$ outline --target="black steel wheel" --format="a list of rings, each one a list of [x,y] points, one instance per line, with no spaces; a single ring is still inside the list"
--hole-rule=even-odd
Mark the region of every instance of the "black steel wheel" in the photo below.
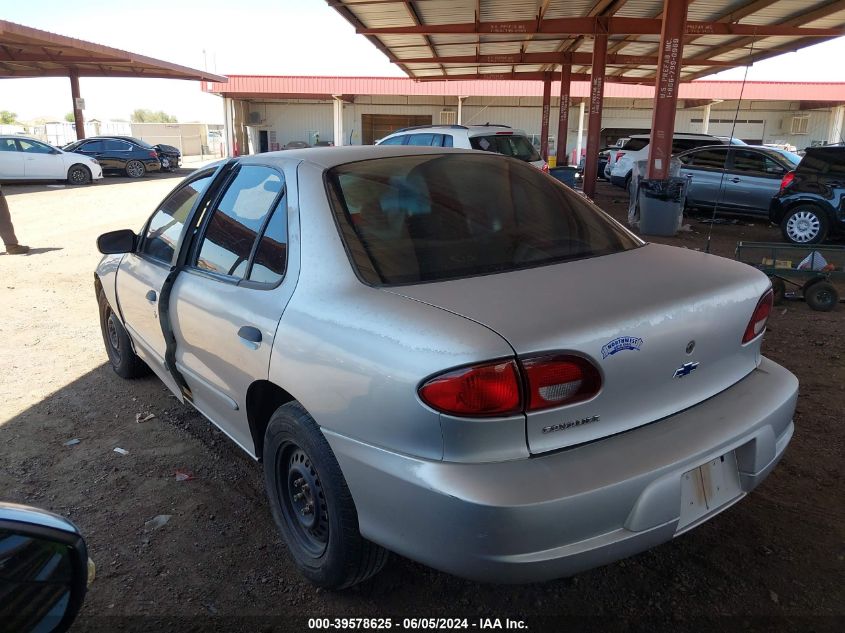
[[[143,163],[137,160],[131,160],[127,162],[125,168],[125,172],[129,178],[139,178],[144,176],[146,172],[146,169]]]
[[[74,165],[68,170],[67,183],[74,185],[85,185],[91,182],[92,176],[88,168],[82,165]]]
[[[839,295],[837,290],[829,281],[817,281],[804,290],[804,297],[806,302],[811,309],[818,311],[830,311],[834,309],[839,301]]]
[[[266,485],[272,514],[297,568],[310,582],[325,588],[342,589],[364,581],[382,569],[388,558],[388,551],[363,538],[359,532],[357,510],[339,465],[329,445],[317,424],[299,403],[291,402],[278,408],[268,422],[262,452]]]
[[[101,329],[109,362],[115,372],[120,376],[128,379],[140,377],[146,375],[150,372],[149,367],[135,354],[130,340],[118,316],[112,309],[104,293],[101,290],[98,294],[98,303]]]

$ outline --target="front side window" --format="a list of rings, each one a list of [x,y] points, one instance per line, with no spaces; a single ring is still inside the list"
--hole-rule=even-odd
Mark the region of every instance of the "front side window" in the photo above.
[[[351,259],[361,278],[367,283],[391,285],[450,279],[507,271],[614,253],[639,246],[640,242],[575,193],[530,166],[478,154],[437,154],[375,159],[338,166],[328,171],[332,204]]]
[[[268,167],[253,165],[242,165],[212,213],[203,237],[195,264],[199,269],[239,279],[246,278],[253,249],[277,198],[282,191],[284,182],[280,173]]]
[[[498,153],[525,161],[529,162],[540,161],[540,156],[537,150],[525,136],[508,133],[474,137],[470,138],[470,144],[473,149]]]
[[[711,169],[720,170],[724,168],[727,155],[727,149],[711,148],[713,149],[705,149],[687,154],[681,160],[690,166],[702,169]]]
[[[623,150],[632,152],[641,150],[646,147],[649,143],[649,138],[632,138],[627,141],[622,148]]]
[[[18,142],[22,151],[31,154],[49,154],[53,151],[51,147],[39,142],[23,139],[19,139]]]
[[[167,263],[171,262],[181,233],[188,216],[198,197],[205,191],[213,177],[213,173],[193,180],[172,193],[152,216],[150,220],[143,240],[139,249],[139,253]]]
[[[431,133],[418,133],[409,135],[406,145],[419,146],[426,146],[439,145],[439,135]]]
[[[104,151],[104,142],[101,140],[93,140],[95,141],[90,141],[77,148],[84,152],[100,152]]]
[[[404,136],[394,136],[396,137],[389,138],[378,144],[380,145],[403,145],[406,137]]]

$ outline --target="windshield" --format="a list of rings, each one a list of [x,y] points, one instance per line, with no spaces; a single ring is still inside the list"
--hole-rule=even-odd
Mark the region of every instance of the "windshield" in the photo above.
[[[526,137],[521,135],[515,135],[511,133],[505,133],[492,135],[475,137],[470,138],[470,144],[473,149],[493,152],[516,158],[528,162],[535,162],[541,160],[540,156],[536,149]]]
[[[339,166],[328,171],[329,190],[340,231],[355,268],[365,283],[393,285],[449,279],[513,270],[614,253],[636,247],[642,243],[576,193],[532,167],[519,162],[478,154],[428,154],[368,160]]]

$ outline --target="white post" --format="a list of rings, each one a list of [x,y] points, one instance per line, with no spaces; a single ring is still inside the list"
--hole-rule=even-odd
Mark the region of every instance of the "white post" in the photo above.
[[[224,110],[224,125],[225,147],[225,157],[231,157],[234,144],[232,114],[232,102],[231,98],[225,97],[223,98]]]
[[[464,96],[458,96],[456,124],[462,125],[462,111],[463,101],[468,97]]]
[[[578,129],[576,145],[576,153],[574,165],[577,167],[580,163],[582,148],[582,140],[584,128],[585,102],[583,99],[579,105],[579,110]]]
[[[702,133],[707,134],[709,130],[709,124],[711,108],[711,104],[709,103],[704,106],[702,125]]]
[[[841,105],[832,108],[828,133],[827,138],[827,143],[841,143],[845,142],[845,106]]]
[[[333,95],[333,108],[334,130],[334,142],[335,146],[344,146],[343,131],[343,101],[341,97],[337,95]]]

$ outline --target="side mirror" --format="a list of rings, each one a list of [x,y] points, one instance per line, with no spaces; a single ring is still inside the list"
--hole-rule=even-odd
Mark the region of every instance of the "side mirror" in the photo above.
[[[61,516],[26,506],[1,503],[0,508],[0,612],[0,620],[4,630],[26,633],[61,633],[68,630],[76,617],[84,600],[89,580],[89,563],[86,544],[76,527]]]
[[[97,246],[99,251],[103,254],[120,254],[132,252],[135,248],[137,237],[134,232],[128,229],[109,232],[101,235],[97,238]]]

